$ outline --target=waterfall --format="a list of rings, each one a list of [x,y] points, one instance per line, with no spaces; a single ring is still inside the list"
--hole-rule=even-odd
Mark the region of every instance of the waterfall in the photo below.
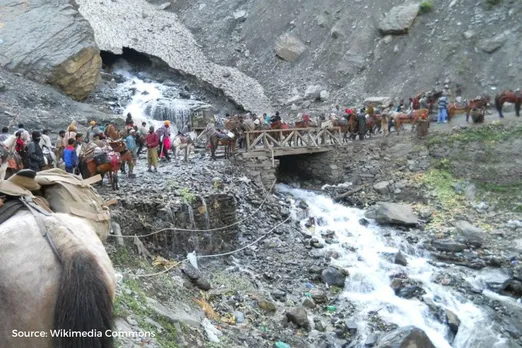
[[[194,211],[191,205],[192,204],[186,203],[188,213],[190,222],[190,228],[196,229],[196,225],[194,215]]]
[[[200,201],[201,199],[203,210],[204,208],[204,213],[202,214],[204,218],[205,223],[205,227],[204,228],[208,230],[209,228],[210,230],[210,224],[208,210],[206,202],[204,197],[202,196],[200,196]]]
[[[364,211],[334,203],[329,197],[279,184],[276,189],[282,193],[290,194],[293,200],[294,208],[292,212],[294,218],[300,220],[303,230],[310,216],[321,222],[316,225],[313,236],[324,243],[321,233],[327,234],[334,230],[336,242],[326,245],[321,251],[335,251],[341,256],[331,262],[348,270],[350,274],[340,297],[349,301],[358,308],[352,319],[358,323],[357,347],[362,348],[366,339],[370,334],[367,319],[370,313],[377,313],[384,321],[402,326],[413,325],[425,331],[433,343],[438,348],[477,348],[506,347],[506,341],[500,335],[486,311],[467,299],[461,294],[433,281],[440,269],[430,264],[429,256],[403,240],[393,229],[380,227],[372,221],[365,227],[358,221],[364,217]],[[447,325],[443,323],[431,312],[426,303],[415,298],[407,299],[398,297],[390,286],[390,275],[405,274],[408,279],[418,282],[426,293],[424,299],[431,299],[440,308],[450,310],[460,318],[460,325],[457,333],[454,338]],[[399,249],[406,258],[407,266],[396,265],[387,255],[396,253]],[[303,209],[298,207],[299,201],[305,201],[308,207],[308,216],[303,218]]]

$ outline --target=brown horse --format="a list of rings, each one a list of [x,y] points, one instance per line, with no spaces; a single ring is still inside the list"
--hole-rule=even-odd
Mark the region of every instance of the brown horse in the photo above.
[[[100,174],[102,177],[102,181],[99,183],[103,183],[104,174],[108,174],[110,184],[113,190],[119,190],[118,179],[118,172],[120,169],[122,163],[130,163],[133,161],[132,154],[127,149],[122,155],[118,152],[112,152],[107,155],[107,161],[101,164],[97,164],[94,158],[89,158],[83,159],[80,163],[80,171],[84,179]]]
[[[310,120],[302,120],[300,121],[296,121],[295,124],[295,128],[305,128],[303,129],[312,128],[317,129],[318,127],[319,126],[312,121]],[[300,138],[298,138],[296,142],[301,144],[301,147],[303,144],[303,140]],[[302,135],[304,135],[305,131],[300,131],[298,132]]]
[[[504,102],[514,103],[515,105],[516,116],[520,118],[520,110],[522,102],[522,94],[520,90],[514,91],[510,90],[506,90],[501,93],[497,94],[495,98],[495,106],[500,118],[503,118],[502,109]]]
[[[226,159],[230,159],[231,155],[235,153],[236,149],[236,137],[232,138],[228,137],[224,138],[220,137],[220,136],[217,130],[216,132],[209,136],[209,144],[211,152],[211,157],[214,161],[216,158],[215,153],[219,145],[223,145],[225,150],[224,157]]]
[[[281,138],[281,135],[283,138],[291,134],[291,131],[283,131],[291,128],[290,127],[287,123],[285,123],[280,120],[276,120],[276,121],[271,123],[271,129],[274,130],[284,130],[281,132],[275,132],[269,133],[275,140],[279,141],[283,140]],[[291,138],[289,141],[289,145],[291,146]]]
[[[394,112],[392,114],[395,129],[398,135],[400,134],[400,130],[404,124],[412,124],[412,133],[417,123],[420,119],[427,120],[429,111],[426,109],[421,109],[419,110],[415,110],[409,113],[409,114]]]
[[[444,91],[437,91],[439,92],[432,91],[427,94],[428,113],[431,114],[433,113],[433,109],[435,104],[437,103],[438,99],[442,96],[443,92]]]
[[[340,131],[342,135],[343,133],[342,142],[347,142],[348,140],[348,134],[350,131],[350,124],[349,120],[345,119],[339,119],[336,117],[332,115],[330,118],[333,127],[337,127],[340,128]]]

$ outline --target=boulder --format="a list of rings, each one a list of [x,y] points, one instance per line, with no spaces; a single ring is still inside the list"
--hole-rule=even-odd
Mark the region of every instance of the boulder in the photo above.
[[[321,279],[330,286],[336,286],[342,288],[344,288],[345,282],[346,279],[349,274],[346,270],[340,269],[332,266],[322,271],[321,275]]]
[[[330,97],[330,93],[328,91],[324,90],[322,91],[321,91],[319,96],[320,100],[325,101],[329,99]]]
[[[417,217],[413,213],[412,208],[408,205],[384,202],[378,202],[372,210],[372,212],[368,212],[368,217],[372,216],[379,224],[388,225],[416,226],[417,226],[419,222]]]
[[[397,264],[404,266],[408,266],[406,265],[408,264],[405,256],[400,252],[398,252],[395,256],[394,263]]]
[[[404,5],[396,6],[392,8],[386,16],[379,24],[379,28],[380,32],[384,35],[397,35],[404,34],[408,33],[409,29],[412,25],[419,12],[419,4],[406,4]]]
[[[381,194],[385,194],[390,192],[390,190],[389,188],[391,183],[388,181],[382,181],[373,185],[373,189],[377,192]]]
[[[440,251],[453,252],[460,252],[466,249],[466,245],[458,242],[451,239],[438,239],[436,240],[432,240],[431,245],[436,249]]]
[[[482,40],[479,44],[480,49],[485,52],[488,53],[493,53],[502,47],[505,43],[507,41],[509,32],[507,31],[493,37],[489,39]]]
[[[469,39],[473,38],[476,34],[477,33],[473,30],[468,30],[464,32],[463,33],[464,38],[469,40]]]
[[[321,86],[317,85],[310,85],[306,88],[305,92],[305,96],[304,94],[305,99],[316,99],[320,98],[321,90],[322,90]]]
[[[289,62],[295,61],[301,54],[305,52],[306,48],[305,44],[297,38],[289,34],[283,34],[276,40],[275,47],[276,55],[282,59]]]
[[[246,11],[244,10],[239,10],[233,13],[233,15],[234,19],[238,21],[243,22],[247,19],[248,16]]]
[[[315,303],[319,304],[323,304],[328,302],[328,298],[327,294],[323,291],[318,289],[312,289],[310,292],[310,294]]]
[[[275,313],[277,309],[277,308],[274,302],[266,300],[260,300],[258,304],[259,308],[263,310],[264,312],[269,313]]]
[[[434,344],[430,340],[424,331],[416,327],[412,326],[407,326],[392,331],[383,336],[375,347],[376,348],[435,348]]]
[[[7,6],[3,6],[2,12],[1,35],[3,41],[0,57],[0,65],[14,72],[20,73],[26,77],[41,83],[47,83],[57,87],[70,96],[77,100],[85,99],[100,80],[100,72],[102,63],[99,50],[94,40],[94,33],[92,27],[78,12],[76,8],[69,4],[58,6],[46,0],[33,0],[29,2],[21,0],[14,0]]]
[[[286,314],[288,321],[293,323],[299,327],[308,330],[312,329],[311,328],[310,323],[308,320],[308,316],[306,311],[305,308],[301,307],[296,307],[287,311]]]
[[[446,321],[452,332],[452,333],[456,335],[458,331],[460,324],[460,320],[457,315],[453,312],[449,310],[446,309],[445,311]]]
[[[457,238],[458,241],[472,246],[480,248],[483,243],[483,237],[484,233],[483,230],[470,224],[469,222],[460,220],[454,224],[459,234]]]

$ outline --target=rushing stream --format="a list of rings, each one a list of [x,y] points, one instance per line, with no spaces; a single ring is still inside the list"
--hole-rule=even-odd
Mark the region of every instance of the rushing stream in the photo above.
[[[364,210],[347,207],[333,202],[330,198],[307,191],[278,184],[278,192],[290,194],[295,205],[302,199],[308,206],[308,214],[320,222],[312,233],[314,237],[322,241],[321,232],[334,231],[338,243],[327,244],[323,250],[334,250],[341,256],[332,262],[350,271],[341,297],[355,304],[357,311],[353,319],[358,325],[358,347],[364,347],[364,341],[369,334],[367,318],[370,312],[377,312],[384,321],[403,326],[412,325],[424,330],[437,348],[464,348],[507,347],[507,343],[494,328],[491,320],[484,309],[480,308],[450,288],[433,282],[433,277],[439,269],[429,263],[429,255],[419,249],[414,248],[391,229],[379,227],[372,221],[366,226],[360,225],[359,220],[364,217]],[[396,296],[390,285],[390,275],[405,273],[409,279],[418,281],[426,292],[425,297],[432,300],[441,308],[450,310],[457,315],[461,322],[456,336],[453,338],[448,325],[438,320],[425,303],[415,298],[407,299]],[[408,266],[400,266],[384,256],[399,250],[406,256]],[[301,219],[299,208],[293,209],[294,218]],[[306,218],[300,223],[305,229]]]

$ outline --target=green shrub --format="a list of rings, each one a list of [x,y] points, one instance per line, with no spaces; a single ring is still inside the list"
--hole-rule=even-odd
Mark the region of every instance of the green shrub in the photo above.
[[[427,0],[420,3],[419,11],[421,15],[432,11],[434,6],[433,1],[431,0]]]

